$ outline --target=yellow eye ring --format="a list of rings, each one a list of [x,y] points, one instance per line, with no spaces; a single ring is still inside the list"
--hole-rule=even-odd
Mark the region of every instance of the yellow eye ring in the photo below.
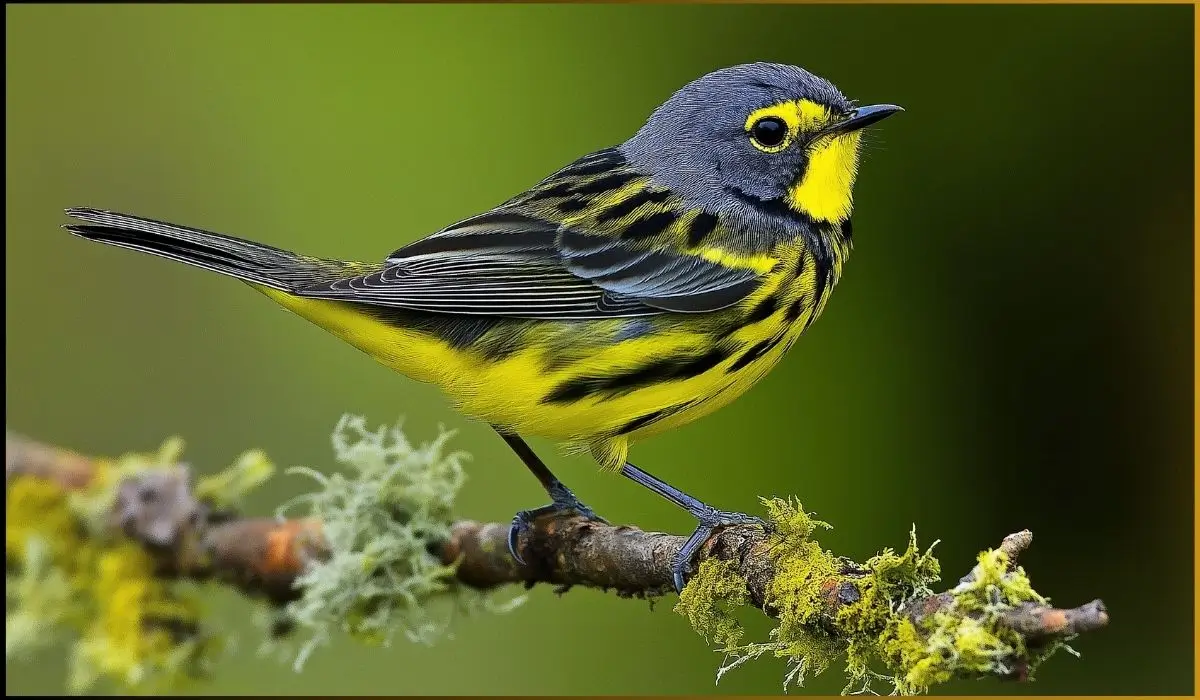
[[[757,120],[747,128],[751,142],[758,150],[768,153],[776,153],[785,150],[792,140],[791,130],[783,119],[773,116],[767,116]]]

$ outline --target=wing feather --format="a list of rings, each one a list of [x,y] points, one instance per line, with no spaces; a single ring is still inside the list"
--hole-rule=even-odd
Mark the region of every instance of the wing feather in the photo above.
[[[303,296],[334,299],[438,313],[545,319],[590,319],[654,315],[666,313],[714,311],[738,302],[755,289],[761,279],[755,271],[721,265],[669,245],[654,245],[621,237],[620,230],[587,231],[580,225],[565,226],[546,213],[553,210],[544,200],[568,198],[611,181],[611,187],[623,187],[634,179],[616,154],[589,155],[546,180],[524,198],[519,197],[496,209],[465,220],[392,252],[378,269],[350,278],[296,289]],[[656,195],[641,200],[659,204],[667,198]]]

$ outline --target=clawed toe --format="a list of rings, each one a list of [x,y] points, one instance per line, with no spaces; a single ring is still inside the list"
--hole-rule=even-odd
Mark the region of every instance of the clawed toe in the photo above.
[[[519,553],[519,542],[521,535],[530,530],[534,521],[543,516],[564,513],[573,513],[591,521],[607,524],[605,519],[597,515],[594,511],[579,500],[569,489],[559,482],[555,482],[547,489],[553,499],[551,503],[535,509],[518,512],[514,517],[509,529],[507,541],[509,553],[517,563],[524,565],[525,561]]]
[[[714,533],[723,528],[738,525],[752,525],[768,529],[768,524],[762,518],[742,513],[722,511],[706,506],[689,511],[698,518],[698,525],[677,555],[672,566],[673,583],[677,592],[682,593],[686,580],[685,575],[690,567],[692,558]]]
[[[536,518],[535,511],[519,511],[514,517],[509,529],[507,539],[508,550],[513,559],[519,564],[524,565],[525,562],[518,552],[518,543],[520,536],[530,529],[533,520]]]

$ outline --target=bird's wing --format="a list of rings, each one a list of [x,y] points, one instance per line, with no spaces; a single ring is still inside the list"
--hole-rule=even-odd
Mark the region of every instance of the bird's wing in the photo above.
[[[728,307],[751,293],[760,281],[759,271],[720,264],[684,250],[662,236],[668,222],[684,214],[658,194],[642,195],[643,204],[602,222],[607,187],[638,187],[633,175],[616,176],[584,159],[551,177],[530,192],[494,210],[466,220],[393,252],[379,269],[358,276],[299,288],[297,294],[438,313],[546,319],[588,319],[654,315],[670,312],[706,312]],[[552,202],[569,201],[581,188],[586,195],[573,197],[585,205],[573,224]],[[628,210],[631,197],[620,199]],[[572,168],[586,175],[572,175]]]

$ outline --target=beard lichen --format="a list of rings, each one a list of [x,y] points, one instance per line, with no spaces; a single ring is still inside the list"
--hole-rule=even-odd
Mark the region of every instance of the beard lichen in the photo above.
[[[296,582],[302,597],[288,606],[284,614],[307,638],[294,656],[294,667],[298,672],[314,650],[340,632],[367,643],[388,646],[398,631],[411,642],[430,644],[447,633],[450,614],[480,610],[505,613],[523,602],[524,596],[499,603],[492,595],[459,584],[454,576],[455,565],[446,566],[430,553],[431,546],[449,539],[454,501],[466,478],[462,465],[465,454],[445,450],[452,433],[444,432],[434,441],[419,447],[411,445],[399,426],[368,430],[362,417],[343,416],[332,436],[337,461],[350,472],[326,474],[305,468],[288,470],[309,476],[322,487],[281,507],[280,514],[297,505],[307,506],[307,515],[320,520],[328,556],[312,563]]]
[[[830,526],[809,516],[796,501],[763,500],[772,528],[768,547],[775,572],[766,592],[765,605],[778,619],[767,642],[743,644],[744,630],[734,613],[749,600],[746,584],[734,563],[705,560],[684,590],[676,607],[706,639],[715,642],[727,657],[717,672],[717,681],[730,670],[767,654],[787,660],[784,689],[828,668],[839,656],[845,655],[846,693],[870,692],[875,681],[891,683],[894,694],[918,694],[956,677],[1003,676],[1018,668],[1030,671],[1065,644],[1056,641],[1034,651],[1027,648],[1020,634],[1000,624],[1004,614],[1024,602],[1046,602],[1033,588],[1021,567],[1009,567],[1007,555],[1001,550],[983,551],[971,576],[949,591],[950,601],[935,613],[923,616],[909,615],[905,604],[932,595],[931,585],[940,579],[940,565],[930,549],[919,549],[914,528],[903,554],[887,548],[860,566],[829,553],[812,537],[816,529]]]

